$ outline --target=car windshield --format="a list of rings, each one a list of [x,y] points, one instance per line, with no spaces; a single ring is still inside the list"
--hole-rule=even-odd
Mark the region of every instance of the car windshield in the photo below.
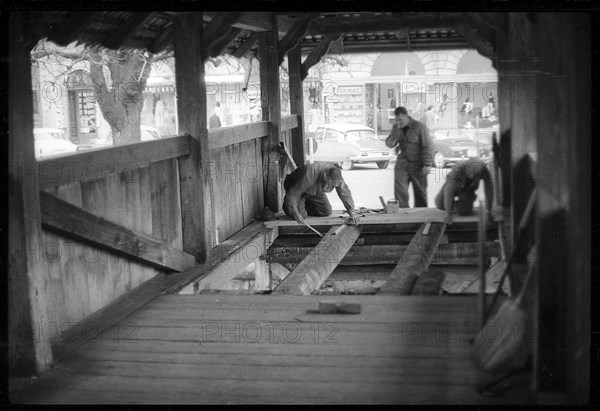
[[[361,140],[370,139],[376,139],[375,133],[373,131],[369,130],[351,130],[346,133],[346,142],[356,142]]]

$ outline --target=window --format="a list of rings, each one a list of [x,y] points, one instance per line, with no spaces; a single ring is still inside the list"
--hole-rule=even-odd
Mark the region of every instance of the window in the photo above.
[[[332,129],[328,129],[325,134],[325,138],[323,138],[327,141],[338,141],[342,140],[343,142],[343,133],[340,132]]]
[[[355,142],[361,140],[371,139],[376,138],[374,132],[370,130],[351,130],[346,133],[346,142]]]
[[[314,139],[319,141],[323,140],[324,134],[324,129],[322,128],[318,128],[314,136]]]

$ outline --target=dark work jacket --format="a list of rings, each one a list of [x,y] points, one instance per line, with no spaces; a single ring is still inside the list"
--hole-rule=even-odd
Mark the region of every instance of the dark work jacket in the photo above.
[[[324,179],[324,171],[337,166],[332,163],[319,163],[307,164],[296,169],[291,174],[287,176],[284,182],[284,189],[287,191],[283,202],[294,217],[298,211],[298,204],[303,197],[314,196],[325,192],[324,188],[325,184]],[[354,211],[354,203],[349,189],[345,182],[342,180],[340,185],[335,188],[338,195],[345,207],[347,211]]]
[[[390,134],[386,140],[386,145],[391,148],[398,146],[400,150],[398,155],[398,159],[405,159],[416,166],[420,168],[424,166],[433,166],[433,162],[432,143],[429,131],[426,125],[409,117],[408,127],[406,135],[397,124],[394,124]]]
[[[491,211],[493,199],[493,188],[490,173],[484,161],[480,159],[470,159],[454,166],[446,178],[446,182],[443,187],[444,193],[444,210],[452,210],[455,196],[459,196],[464,193],[474,194],[478,188],[481,180],[483,178],[486,198],[487,209]]]

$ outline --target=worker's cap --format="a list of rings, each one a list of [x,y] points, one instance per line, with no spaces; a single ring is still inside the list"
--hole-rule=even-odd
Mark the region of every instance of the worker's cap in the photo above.
[[[331,184],[336,186],[340,185],[343,180],[340,168],[336,165],[335,167],[330,168],[325,171],[324,175],[324,179],[325,183]]]

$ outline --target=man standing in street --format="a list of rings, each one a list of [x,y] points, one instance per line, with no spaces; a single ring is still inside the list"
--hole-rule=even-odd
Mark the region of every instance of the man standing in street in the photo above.
[[[400,106],[395,109],[395,123],[386,141],[386,145],[391,148],[396,147],[397,159],[394,171],[394,192],[400,208],[409,208],[409,196],[408,191],[409,183],[412,183],[414,196],[414,207],[427,207],[427,178],[433,163],[432,144],[430,135],[427,126],[409,116],[405,107]]]

